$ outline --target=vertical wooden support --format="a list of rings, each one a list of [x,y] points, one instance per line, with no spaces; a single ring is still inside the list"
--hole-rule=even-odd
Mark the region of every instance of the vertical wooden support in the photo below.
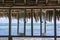
[[[24,4],[26,5],[26,1],[28,0],[24,0]]]
[[[31,9],[31,34],[33,37],[33,9]]]
[[[46,12],[45,14],[44,25],[44,37],[46,34]]]
[[[15,5],[15,0],[13,0],[13,1]]]
[[[18,21],[17,26],[17,35],[19,35],[19,13],[16,14],[18,14],[17,21]]]
[[[58,2],[59,5],[59,0],[57,0]]]
[[[54,40],[56,40],[56,9],[55,8],[53,13],[54,15]]]
[[[2,0],[2,1],[4,5],[4,0]]]
[[[42,36],[42,9],[40,9],[40,36]]]
[[[58,4],[60,4],[60,0],[58,0]]]
[[[9,36],[8,40],[12,40],[11,33],[11,8],[9,8]]]
[[[39,0],[36,0],[36,6],[38,2],[38,1]]]
[[[46,6],[48,4],[48,0],[46,0]]]
[[[25,35],[26,32],[26,9],[24,9],[25,13],[24,11],[24,37],[26,34]]]

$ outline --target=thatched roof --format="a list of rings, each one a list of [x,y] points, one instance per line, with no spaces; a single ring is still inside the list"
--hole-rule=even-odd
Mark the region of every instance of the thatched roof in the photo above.
[[[41,14],[41,13],[40,9],[33,9],[32,12],[31,12],[31,9],[27,9],[26,11],[26,15],[25,13],[26,18],[31,18],[31,13],[32,13],[33,13],[33,17],[34,17],[36,21],[40,19],[39,18]],[[12,17],[14,18],[18,18],[18,14],[19,14],[19,18],[24,18],[24,14],[25,12],[22,8],[22,10],[16,9],[17,10],[13,9],[12,8],[11,13]],[[48,21],[52,21],[53,15],[54,17],[53,12],[55,10],[44,10],[46,9],[42,10],[42,15],[44,18],[46,14],[46,20]],[[9,11],[10,10],[4,9],[0,9],[0,17],[8,17],[9,13],[8,15]],[[59,21],[60,19],[60,10],[56,10],[56,17]]]

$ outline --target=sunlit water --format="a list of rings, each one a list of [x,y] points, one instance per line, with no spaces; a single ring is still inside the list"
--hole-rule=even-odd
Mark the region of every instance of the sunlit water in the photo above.
[[[0,35],[8,35],[9,33],[9,28],[7,24],[0,24]],[[47,24],[46,27],[46,34],[44,35],[49,36],[53,36],[54,34],[54,25],[52,24]],[[40,28],[38,27],[40,27],[38,23],[37,25],[35,24],[34,23],[33,34],[34,35],[39,36],[40,34]],[[11,35],[17,35],[17,25],[15,24],[14,23],[11,27]],[[56,29],[57,33],[57,36],[60,36],[60,25],[58,23],[57,25],[57,29],[56,27],[57,31]],[[26,35],[31,35],[31,28],[26,28]],[[22,24],[20,24],[19,32],[22,33],[25,31],[23,30],[24,28]],[[42,34],[44,31],[44,27],[42,27],[42,32],[43,30]],[[32,26],[28,24],[27,26],[30,27]],[[44,25],[44,24],[43,23],[43,25]]]

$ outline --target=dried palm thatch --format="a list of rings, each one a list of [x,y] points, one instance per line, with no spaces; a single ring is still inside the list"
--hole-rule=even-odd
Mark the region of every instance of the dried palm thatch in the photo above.
[[[50,10],[49,10],[46,12],[47,14],[46,13],[47,17],[46,17],[48,21],[52,21],[54,14],[53,16],[54,11]],[[59,22],[60,18],[60,10],[56,10],[56,14],[55,12],[56,16],[56,18]]]
[[[51,21],[52,21],[53,13],[53,11],[52,10],[48,10],[47,12],[46,10],[46,16],[47,14],[46,19],[46,20]]]
[[[60,19],[60,11],[57,10],[56,13],[56,17],[59,21]]]
[[[0,13],[0,17],[8,17],[9,13],[8,15],[9,11],[7,10],[2,10],[1,8]]]
[[[33,17],[34,17],[36,21],[38,21],[41,14],[40,9],[34,9],[32,13],[33,13]]]
[[[27,9],[26,12],[23,10],[16,9],[18,10],[16,10],[12,9],[11,12],[12,17],[14,18],[18,18],[18,14],[19,14],[19,18],[24,18],[24,13],[27,13],[25,14],[26,18],[31,18],[31,13],[32,13],[33,13],[33,17],[34,17],[36,21],[38,21],[41,14],[41,13],[40,9],[33,9],[32,12],[31,12],[31,9]],[[54,14],[53,16],[54,10],[45,10],[47,11],[42,11],[42,15],[44,18],[46,14],[46,20],[48,21],[52,21]],[[0,17],[8,17],[9,15],[9,10],[2,10],[1,8],[0,13]],[[60,10],[56,10],[56,17],[59,21],[60,19]]]
[[[26,12],[25,16],[26,14],[26,18],[31,18],[31,9],[27,9]]]

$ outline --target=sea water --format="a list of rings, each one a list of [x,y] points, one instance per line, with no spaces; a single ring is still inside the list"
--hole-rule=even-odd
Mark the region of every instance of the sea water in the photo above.
[[[9,35],[9,24],[7,23],[0,23],[0,36],[3,35]],[[46,34],[44,35],[49,36],[53,36],[54,34],[54,24],[46,24]],[[33,24],[33,35],[39,36],[40,34],[40,24],[38,22],[37,24]],[[11,26],[11,35],[17,35],[17,27],[16,23],[13,23]],[[25,26],[29,28],[26,28],[26,35],[31,35],[31,24],[29,23]],[[60,24],[59,26],[60,23],[56,25],[56,30],[57,28],[56,32],[57,30],[57,36],[60,36]],[[22,33],[24,33],[24,27],[21,23],[19,27],[19,32]],[[42,24],[42,34],[44,31],[44,24]]]

